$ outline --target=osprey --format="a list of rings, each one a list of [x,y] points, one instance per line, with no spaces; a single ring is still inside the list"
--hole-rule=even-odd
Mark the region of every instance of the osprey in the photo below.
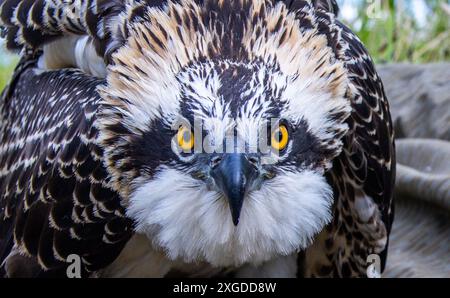
[[[21,60],[8,87],[3,91],[0,107],[0,262],[5,276],[50,276],[66,274],[68,256],[80,256],[82,276],[342,276],[366,276],[367,258],[374,254],[379,256],[384,266],[393,216],[392,200],[395,171],[394,140],[389,110],[382,83],[367,52],[357,37],[336,18],[337,6],[334,0],[198,0],[73,0],[5,0],[0,2],[2,29],[9,49],[21,51]]]

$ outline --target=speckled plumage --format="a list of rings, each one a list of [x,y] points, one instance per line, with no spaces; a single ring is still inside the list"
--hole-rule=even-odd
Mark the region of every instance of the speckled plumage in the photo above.
[[[302,163],[287,158],[279,164],[285,169],[311,169],[323,171],[334,192],[332,220],[298,256],[298,276],[364,276],[366,272],[366,257],[373,253],[380,254],[385,263],[389,232],[393,217],[392,195],[395,172],[393,129],[382,84],[366,51],[356,36],[335,18],[335,1],[308,1],[304,0],[176,1],[17,1],[2,1],[1,16],[10,49],[23,49],[23,58],[10,85],[3,93],[1,107],[0,188],[1,198],[0,261],[8,256],[12,246],[30,256],[29,260],[47,269],[57,270],[68,253],[80,253],[84,258],[84,270],[94,272],[106,267],[117,257],[139,223],[130,217],[139,183],[153,179],[160,163],[170,163],[178,158],[170,153],[170,143],[144,140],[148,123],[158,128],[158,136],[168,130],[160,118],[180,110],[193,111],[198,103],[203,109],[207,103],[195,96],[213,97],[217,94],[229,99],[230,110],[238,109],[240,104],[230,100],[244,93],[229,90],[253,87],[237,81],[236,74],[248,77],[250,84],[270,86],[257,96],[249,92],[246,100],[259,107],[279,96],[278,106],[244,110],[254,120],[279,110],[293,118],[303,118],[295,128],[303,135],[308,135],[313,145],[304,149]],[[66,38],[69,34],[88,35],[89,43],[105,62],[106,78],[96,78],[77,70],[37,68],[43,45]],[[211,87],[195,89],[188,82],[203,82]],[[312,109],[293,102],[295,96],[302,98]],[[218,80],[230,88],[214,88],[213,80]],[[152,152],[144,153],[143,148],[150,148]],[[32,86],[39,86],[37,93]]]
[[[2,125],[1,133],[2,139],[1,153],[2,169],[0,176],[2,198],[1,203],[2,261],[11,245],[12,237],[20,252],[26,256],[38,257],[39,265],[47,269],[62,266],[69,254],[78,253],[84,257],[89,267],[98,269],[114,258],[114,250],[120,249],[129,237],[131,230],[117,195],[108,188],[107,175],[101,162],[102,150],[95,142],[98,132],[93,123],[100,98],[94,90],[101,81],[89,77],[75,70],[64,70],[52,72],[43,72],[32,68],[33,59],[22,60],[11,84],[15,89],[6,90],[3,95],[1,111]],[[40,86],[41,92],[35,92],[35,86]]]

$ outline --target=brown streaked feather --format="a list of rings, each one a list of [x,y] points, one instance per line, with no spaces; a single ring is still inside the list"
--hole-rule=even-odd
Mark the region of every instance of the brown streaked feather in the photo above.
[[[95,90],[102,81],[86,76],[78,71],[68,70],[41,72],[28,63],[28,67],[19,66],[19,73],[4,94],[0,110],[2,121],[0,133],[1,138],[0,155],[0,187],[2,191],[0,219],[1,230],[0,239],[0,248],[2,252],[0,263],[9,256],[13,235],[18,250],[47,270],[54,271],[65,267],[67,255],[77,254],[91,261],[84,264],[83,271],[90,272],[101,267],[116,256],[131,235],[131,225],[130,221],[117,215],[124,213],[119,196],[107,188],[108,180],[104,173],[102,162],[97,155],[98,148],[95,144],[95,111],[99,106],[100,98]],[[102,256],[98,261],[90,255]],[[38,92],[34,86],[41,86]],[[103,208],[106,202],[109,208]],[[25,261],[16,264],[27,264]]]
[[[103,54],[111,34],[106,26],[107,19],[118,14],[125,9],[125,1],[86,0],[68,1],[52,1],[40,0],[36,1],[24,0],[0,0],[1,22],[7,33],[7,45],[10,50],[19,50],[24,47],[33,48],[38,48],[65,35],[75,34],[78,35],[91,35],[95,42],[99,54]]]
[[[334,220],[317,239],[315,244],[307,252],[305,260],[307,267],[304,273],[310,276],[366,276],[367,256],[371,254],[378,254],[382,261],[382,271],[386,263],[389,235],[393,220],[394,209],[393,200],[393,192],[395,176],[395,155],[394,134],[389,109],[382,82],[377,74],[371,59],[361,42],[348,28],[336,21],[332,26],[336,27],[339,37],[337,47],[341,50],[350,81],[348,96],[353,109],[351,116],[347,121],[350,129],[344,140],[344,149],[340,156],[335,159],[333,169],[329,174],[329,180],[333,183],[335,194]],[[361,213],[372,211],[368,214],[361,214]]]

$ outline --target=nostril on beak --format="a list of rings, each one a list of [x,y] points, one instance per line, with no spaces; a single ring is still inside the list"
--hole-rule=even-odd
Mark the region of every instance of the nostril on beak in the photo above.
[[[265,178],[271,180],[269,179],[273,179],[275,177],[275,173],[273,172],[266,172],[264,175]]]
[[[259,162],[259,158],[254,156],[250,156],[249,158],[248,156],[248,160],[252,165],[257,166],[258,166]]]
[[[206,178],[206,174],[204,172],[198,171],[199,172],[194,172],[192,175],[192,177],[196,178],[194,179],[204,180]]]
[[[217,156],[213,157],[210,161],[210,165],[212,169],[216,168],[220,163],[222,161],[222,157],[220,156]]]

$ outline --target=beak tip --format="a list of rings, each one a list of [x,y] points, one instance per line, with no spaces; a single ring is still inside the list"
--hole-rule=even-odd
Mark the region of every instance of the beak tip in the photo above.
[[[236,226],[239,224],[243,200],[243,196],[239,196],[239,199],[230,200],[230,208],[232,221],[235,227]],[[237,205],[236,203],[237,201]]]

